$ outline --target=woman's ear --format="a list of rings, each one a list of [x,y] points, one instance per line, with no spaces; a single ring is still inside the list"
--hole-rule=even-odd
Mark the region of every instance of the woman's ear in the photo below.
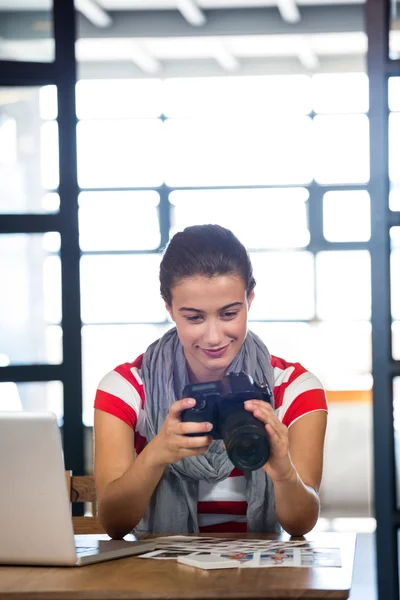
[[[250,293],[247,298],[248,308],[249,310],[255,296],[255,293],[254,288]]]

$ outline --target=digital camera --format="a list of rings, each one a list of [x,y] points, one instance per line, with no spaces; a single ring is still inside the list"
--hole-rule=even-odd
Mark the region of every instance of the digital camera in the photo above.
[[[193,398],[197,401],[194,407],[182,411],[181,417],[183,422],[209,422],[214,426],[210,433],[213,438],[223,440],[229,457],[233,464],[240,469],[250,471],[261,468],[268,460],[270,452],[270,446],[264,424],[244,408],[244,401],[254,399],[261,400],[272,404],[272,393],[267,383],[254,382],[252,377],[243,372],[226,374],[221,380],[201,383],[190,384],[184,387],[183,396]],[[192,436],[203,436],[204,433],[186,434]]]

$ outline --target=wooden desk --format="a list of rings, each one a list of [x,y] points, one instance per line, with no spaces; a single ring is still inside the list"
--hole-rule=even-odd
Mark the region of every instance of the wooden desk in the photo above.
[[[309,540],[313,540],[321,546],[340,547],[342,567],[316,568],[279,568],[233,569],[206,571],[167,560],[163,561],[130,557],[78,568],[38,567],[0,567],[0,600],[163,600],[167,599],[184,600],[237,600],[284,599],[343,600],[349,597],[352,574],[355,544],[355,534],[315,533],[304,536]],[[236,537],[275,539],[279,536],[242,534]],[[218,537],[234,537],[233,534],[214,534]]]

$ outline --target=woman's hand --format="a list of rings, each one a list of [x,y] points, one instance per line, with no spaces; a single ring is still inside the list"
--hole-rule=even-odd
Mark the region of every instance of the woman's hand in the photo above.
[[[247,400],[244,404],[246,410],[253,413],[254,416],[264,424],[270,443],[270,456],[268,461],[262,468],[271,478],[274,482],[281,481],[288,481],[297,476],[295,468],[291,460],[289,450],[289,437],[288,428],[277,418],[274,410],[270,404],[264,401],[258,400]]]
[[[159,432],[148,445],[148,451],[152,446],[152,453],[157,464],[165,467],[169,464],[174,463],[185,457],[200,455],[207,451],[212,440],[208,433],[212,428],[212,424],[208,422],[196,423],[198,422],[181,422],[181,412],[186,409],[191,408],[196,404],[195,400],[191,398],[185,398],[175,402],[171,406],[168,414]],[[184,435],[189,433],[202,433],[205,434],[198,437],[191,437]]]

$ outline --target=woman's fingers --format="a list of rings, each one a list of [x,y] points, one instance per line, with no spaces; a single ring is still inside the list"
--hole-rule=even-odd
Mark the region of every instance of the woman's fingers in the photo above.
[[[209,446],[211,442],[211,438],[208,436],[198,436],[194,437],[177,435],[175,439],[175,444],[178,449],[195,449],[200,448],[204,446]]]
[[[246,410],[250,410],[252,412],[256,411],[254,410],[259,410],[266,414],[267,414],[276,418],[274,409],[272,407],[269,403],[263,401],[257,400],[248,400],[244,402],[244,406]]]
[[[210,422],[180,422],[176,427],[176,432],[182,435],[191,434],[196,433],[196,434],[208,432],[212,430],[213,426]]]
[[[163,459],[163,464],[172,464],[187,456],[194,456],[206,452],[209,447],[211,442],[211,438],[208,434],[212,429],[212,424],[208,422],[181,421],[181,412],[196,405],[194,398],[184,398],[171,404],[169,412],[159,432],[156,437],[158,441],[157,446],[160,450],[158,453]]]
[[[169,416],[176,419],[180,419],[180,415],[183,410],[195,407],[196,401],[192,398],[185,398],[180,400],[179,400],[172,403],[169,410]]]
[[[271,442],[273,443],[277,443],[283,439],[282,437],[277,430],[275,430],[273,426],[271,424],[267,423],[265,426]]]
[[[274,410],[271,405],[262,401],[254,400],[245,402],[245,408],[264,424],[271,446],[271,456],[267,464],[270,469],[272,464],[276,460],[280,461],[284,458],[288,456],[289,444],[288,429],[277,417]]]
[[[245,409],[253,413],[253,415],[265,424],[271,425],[278,435],[285,435],[285,433],[287,428],[282,424],[276,416],[275,412],[271,405],[265,402],[261,401],[253,400],[244,402]]]

